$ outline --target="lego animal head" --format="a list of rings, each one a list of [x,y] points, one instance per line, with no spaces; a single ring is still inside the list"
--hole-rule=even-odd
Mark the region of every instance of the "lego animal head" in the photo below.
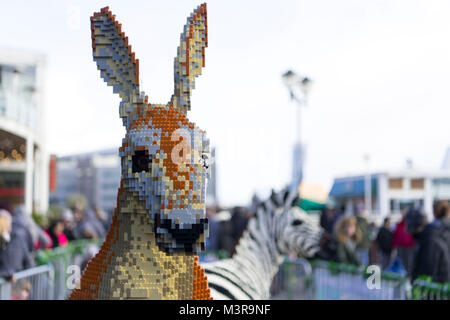
[[[205,133],[187,119],[187,112],[191,109],[190,97],[195,84],[195,78],[200,74],[205,62],[205,49],[207,45],[207,28],[206,3],[196,9],[188,19],[181,36],[181,41],[174,63],[174,93],[167,104],[154,104],[148,102],[148,97],[139,88],[139,61],[133,53],[121,26],[107,7],[91,16],[91,22],[93,57],[104,81],[121,97],[119,112],[126,130],[126,135],[119,151],[122,163],[122,189],[130,195],[129,202],[136,201],[140,204],[132,207],[144,208],[143,213],[150,217],[155,240],[160,250],[169,254],[175,252],[195,253],[204,248],[208,230],[208,222],[205,216],[205,190],[208,166],[209,142]]]
[[[297,191],[292,191],[287,188],[278,193],[272,192],[271,196],[268,200],[256,204],[256,214],[255,225],[258,220],[260,230],[266,229],[264,232],[270,239],[274,239],[274,245],[277,249],[277,253],[283,256],[294,253],[300,257],[313,257],[320,249],[320,244],[323,234],[323,230],[312,217],[298,207],[297,205],[299,197]]]
[[[320,250],[321,240],[323,235],[323,231],[314,219],[305,212],[295,205],[285,213],[285,229],[280,232],[278,239],[278,245],[282,253],[286,254],[295,253],[297,256],[311,258]]]

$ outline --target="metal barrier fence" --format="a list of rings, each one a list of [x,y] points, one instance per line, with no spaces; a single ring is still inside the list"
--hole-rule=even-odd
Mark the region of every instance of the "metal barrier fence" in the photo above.
[[[36,256],[36,260],[37,264],[51,264],[54,269],[54,290],[53,299],[58,300],[63,300],[69,297],[71,290],[67,284],[68,276],[71,276],[67,271],[69,266],[74,265],[80,267],[80,273],[83,266],[91,256],[93,256],[98,250],[101,241],[85,240],[78,240],[70,243],[64,247],[59,247],[52,250],[44,250],[39,252]],[[93,247],[97,248],[93,251],[95,252],[88,253],[89,249]]]
[[[319,300],[403,300],[409,298],[410,287],[407,278],[393,273],[380,273],[380,284],[379,288],[372,288],[368,284],[367,279],[370,275],[365,268],[338,263],[317,260],[310,263],[310,262],[304,259],[296,259],[294,260],[286,260],[282,265],[274,280],[272,287],[272,299]]]
[[[381,273],[380,285],[379,289],[369,289],[367,278],[370,275],[365,268],[333,262],[319,261],[310,262],[304,259],[297,259],[293,260],[285,260],[275,278],[271,289],[272,299],[312,299],[316,300],[345,299],[371,300],[376,299],[391,300],[395,299],[438,300],[450,300],[450,283],[442,284],[432,282],[429,277],[419,277],[411,286],[407,278],[393,273]],[[71,265],[82,267],[94,252],[88,253],[90,246],[98,246],[100,242],[83,240],[71,243],[67,246],[48,251],[42,251],[37,254],[36,261],[40,266],[15,273],[13,277],[17,280],[13,283],[0,278],[0,300],[22,299],[33,300],[67,299],[71,291],[67,285],[67,267]]]
[[[318,260],[310,262],[304,259],[289,260],[288,258],[281,266],[271,287],[272,299],[343,300],[404,300],[408,299],[419,300],[450,300],[450,283],[435,283],[430,277],[422,276],[417,279],[411,284],[408,278],[395,273],[381,272],[379,289],[367,284],[372,280],[367,278],[373,273],[368,272],[367,268],[333,262],[322,261]]]
[[[68,267],[72,265],[78,266],[81,272],[88,259],[92,257],[98,250],[101,241],[85,240],[78,240],[70,243],[64,247],[59,247],[52,250],[42,250],[37,253],[35,257],[37,267],[32,268],[15,273],[14,276],[15,281],[13,283],[0,278],[0,300],[60,300],[67,299],[71,291],[67,284],[68,274]]]
[[[47,264],[18,272],[14,274],[15,283],[12,283],[4,279],[0,279],[0,300],[52,300],[54,297],[54,270],[52,264]]]
[[[281,266],[272,283],[271,292],[272,299],[279,300],[308,300],[312,299],[311,283],[312,271],[311,263],[304,259],[299,259],[291,260],[287,259]]]
[[[367,272],[366,268],[338,263],[321,261],[313,261],[313,280],[312,278],[313,299],[320,300],[406,300],[409,296],[409,286],[407,278],[397,274],[383,272],[379,274],[379,279],[368,279],[372,273]],[[380,281],[377,287],[371,280]]]

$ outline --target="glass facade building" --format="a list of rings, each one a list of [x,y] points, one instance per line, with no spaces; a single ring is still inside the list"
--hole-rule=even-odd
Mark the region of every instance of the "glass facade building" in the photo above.
[[[0,206],[12,210],[17,204],[24,204],[29,214],[33,210],[44,212],[48,209],[48,181],[49,159],[45,149],[44,118],[45,114],[43,102],[45,58],[43,56],[19,51],[0,49]]]

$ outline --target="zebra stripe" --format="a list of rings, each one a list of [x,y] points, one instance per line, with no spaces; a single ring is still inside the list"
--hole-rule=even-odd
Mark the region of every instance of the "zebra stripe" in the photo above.
[[[252,295],[245,291],[243,287],[242,287],[237,283],[231,279],[226,276],[225,273],[223,273],[211,270],[207,270],[206,273],[208,277],[211,277],[213,275],[219,277],[217,278],[222,278],[226,281],[234,285],[234,287],[239,289],[249,298],[247,299],[252,299]]]
[[[305,213],[295,206],[298,198],[297,194],[286,189],[277,194],[273,192],[269,199],[263,202],[259,201],[255,203],[255,215],[250,220],[231,258],[203,264],[213,299],[221,300],[234,299],[268,299],[270,294],[270,286],[275,275],[286,254],[292,252],[309,257],[319,250],[319,244],[322,233],[321,228]]]

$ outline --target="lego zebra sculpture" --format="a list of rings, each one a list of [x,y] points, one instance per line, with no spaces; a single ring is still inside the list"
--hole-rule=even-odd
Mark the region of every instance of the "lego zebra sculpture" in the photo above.
[[[314,220],[303,211],[295,205],[298,199],[297,194],[286,189],[277,194],[273,193],[271,197],[265,201],[257,204],[255,216],[249,220],[247,227],[239,241],[234,254],[231,258],[208,263],[202,264],[205,269],[211,294],[214,299],[256,300],[269,298],[272,281],[286,255],[292,252],[303,257],[313,257],[320,249],[320,242],[323,232]]]

